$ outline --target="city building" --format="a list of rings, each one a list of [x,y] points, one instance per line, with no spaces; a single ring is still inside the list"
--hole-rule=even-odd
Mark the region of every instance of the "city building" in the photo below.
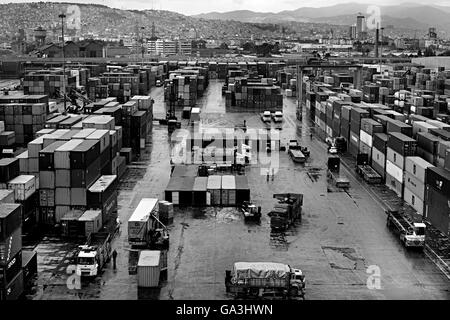
[[[349,39],[354,40],[357,38],[357,29],[356,25],[353,25],[349,27]]]
[[[357,16],[356,29],[357,39],[360,40],[365,40],[366,38],[366,20],[364,15],[360,14]]]
[[[178,43],[178,53],[182,55],[191,55],[192,53],[192,42],[189,40],[179,40]]]

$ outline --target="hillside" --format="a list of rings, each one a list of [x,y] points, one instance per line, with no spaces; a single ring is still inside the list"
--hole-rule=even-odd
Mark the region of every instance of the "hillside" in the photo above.
[[[332,6],[317,8],[305,7],[295,10],[283,11],[276,13],[267,13],[248,11],[233,11],[222,13],[215,12],[202,14],[193,17],[207,19],[211,18],[223,20],[231,20],[243,22],[259,22],[272,23],[285,21],[312,22],[349,25],[355,23],[356,15],[360,12],[365,15],[368,5],[353,3],[346,3]],[[397,28],[425,29],[428,27],[433,26],[450,33],[450,7],[428,5],[412,4],[405,3],[400,5],[382,6],[381,9],[382,20],[386,26],[390,24]]]
[[[263,35],[270,36],[271,32],[247,23],[237,22],[230,23],[219,20],[206,20],[185,16],[174,12],[154,10],[139,11],[135,10],[121,10],[101,5],[85,4],[78,4],[81,11],[81,34],[106,37],[115,37],[119,35],[133,35],[136,31],[136,26],[145,26],[145,36],[150,37],[152,23],[155,23],[157,37],[187,37],[197,32],[198,36],[205,38],[229,37],[239,34],[245,37]],[[50,31],[60,32],[60,20],[57,16],[62,12],[66,12],[69,3],[53,3],[36,2],[34,3],[18,3],[0,4],[0,38],[11,39],[20,28],[27,29],[34,28],[41,26]]]

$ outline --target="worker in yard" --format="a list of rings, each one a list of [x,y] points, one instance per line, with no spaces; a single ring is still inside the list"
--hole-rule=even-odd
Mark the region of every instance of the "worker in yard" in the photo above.
[[[276,169],[272,168],[272,181],[274,181],[275,170]]]
[[[112,253],[113,261],[113,269],[116,270],[116,265],[117,251],[114,249]]]
[[[267,171],[267,181],[269,181],[270,170],[268,168]]]

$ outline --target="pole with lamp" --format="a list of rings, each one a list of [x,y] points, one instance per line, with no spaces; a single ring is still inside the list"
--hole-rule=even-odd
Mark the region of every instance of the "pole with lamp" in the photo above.
[[[63,69],[63,95],[64,111],[65,114],[66,110],[66,87],[65,82],[66,84],[65,65],[65,52],[64,47],[65,43],[64,38],[64,20],[66,17],[67,16],[63,13],[58,16],[60,19],[61,17],[61,22],[62,42],[62,49]]]
[[[141,30],[141,53],[142,57],[141,64],[143,67],[144,61],[144,31],[142,31],[146,28],[143,26],[141,28],[142,32]]]

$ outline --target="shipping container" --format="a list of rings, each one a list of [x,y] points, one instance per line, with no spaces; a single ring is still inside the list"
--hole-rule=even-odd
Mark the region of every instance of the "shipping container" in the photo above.
[[[22,253],[22,264],[23,274],[24,284],[24,288],[30,287],[33,285],[33,281],[37,278],[38,273],[37,252],[33,250],[23,250]]]
[[[221,196],[222,206],[235,206],[236,204],[236,188],[235,177],[230,175],[224,175],[223,177],[222,175],[221,190]]]
[[[159,287],[160,276],[161,268],[161,251],[155,251],[143,250],[140,252],[139,259],[137,269],[138,287],[151,288]]]
[[[221,204],[221,192],[222,176],[212,175],[208,177],[207,190],[208,190],[207,197],[209,197],[209,199],[207,199],[207,203],[209,203],[213,206],[220,206]]]
[[[388,134],[396,132],[398,132],[410,137],[414,136],[413,135],[413,131],[412,126],[409,125],[397,120],[392,120],[387,122],[387,126],[386,129]]]
[[[387,147],[390,148],[398,153],[404,157],[409,156],[415,156],[417,145],[417,141],[401,133],[395,132],[388,134],[389,137]]]
[[[208,205],[207,202],[207,191],[208,177],[196,177],[195,180],[193,188],[193,206],[202,207]]]
[[[85,140],[73,149],[71,150],[70,155],[70,169],[85,169],[89,167],[95,160],[99,158],[100,154],[100,144],[98,140]]]
[[[12,190],[0,189],[0,204],[3,203],[15,203],[15,199],[14,194],[15,196],[14,190]]]
[[[20,171],[20,166],[19,159],[15,158],[2,158],[4,159],[0,159],[0,183],[6,183],[11,180],[15,178],[19,175]]]
[[[0,240],[0,265],[6,265],[10,263],[12,259],[16,256],[16,254],[20,252],[22,248],[22,228],[19,226],[7,236]],[[10,229],[13,226],[9,226]],[[8,228],[7,232],[10,230]],[[1,215],[0,218],[1,220]]]
[[[42,149],[39,153],[39,170],[42,171],[47,171],[45,170],[53,171],[55,168],[55,163],[54,156],[55,150],[66,143],[65,141],[57,141]]]
[[[24,288],[23,277],[23,273],[21,270],[18,275],[8,284],[7,284],[6,288],[0,288],[0,301],[11,301],[18,300],[21,296],[23,294]]]
[[[432,129],[436,129],[436,127],[426,122],[419,121],[415,121],[412,126],[413,126],[413,137],[417,137],[417,133],[422,132],[428,133]]]
[[[403,170],[390,161],[388,160],[386,160],[386,173],[397,180],[401,184],[403,184],[404,179],[404,175]]]
[[[386,173],[386,183],[385,183],[387,187],[396,193],[399,198],[402,198],[403,196],[403,184],[396,179],[387,172]]]
[[[24,201],[29,198],[32,194],[36,192],[36,177],[32,175],[21,175],[8,182],[7,186],[9,190],[14,190],[15,194],[15,199],[17,200]]]
[[[436,167],[428,167],[426,173],[426,180],[427,184],[443,194],[447,196],[450,195],[450,172],[444,169]]]
[[[416,177],[412,174],[408,172],[405,172],[405,183],[404,181],[405,188],[408,188],[409,190],[423,201],[425,201],[426,191],[426,186],[425,182],[421,181]]]
[[[83,235],[87,237],[92,233],[100,232],[98,231],[103,227],[102,218],[102,211],[100,210],[87,210],[79,217],[78,221],[80,222],[82,231],[83,231]]]
[[[82,225],[79,221],[79,219],[83,214],[84,212],[80,210],[70,210],[69,212],[65,213],[63,217],[61,217],[62,236],[65,237],[74,238],[79,237],[83,230]]]
[[[55,166],[54,164],[55,169],[64,169],[69,170],[71,167],[70,155],[72,151],[73,150],[82,143],[85,141],[80,139],[79,139],[75,139],[67,142],[56,149],[55,150],[54,158],[55,162]]]
[[[386,158],[385,154],[379,150],[375,148],[372,148],[372,167],[377,173],[381,175],[384,180],[385,178]]]
[[[449,193],[442,193],[442,190],[436,190],[434,186],[430,184],[430,187],[427,188],[426,215],[428,221],[430,221],[432,225],[443,233],[443,234],[448,236],[450,233],[449,227],[450,219],[448,201],[450,201]]]
[[[361,130],[368,134],[368,135],[372,136],[376,133],[383,133],[383,126],[378,122],[372,119],[368,118],[365,118],[361,120]]]
[[[433,165],[420,157],[406,157],[405,164],[405,172],[406,172],[411,174],[420,181],[424,183],[426,182],[426,169],[429,167],[433,167]]]

